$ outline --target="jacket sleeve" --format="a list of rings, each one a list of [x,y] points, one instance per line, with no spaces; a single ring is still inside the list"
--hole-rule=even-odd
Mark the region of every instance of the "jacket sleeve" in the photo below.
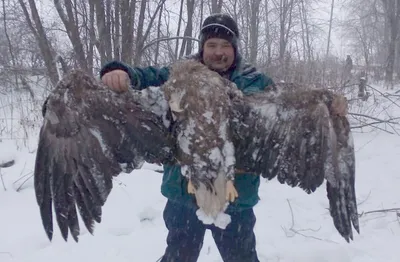
[[[159,68],[151,66],[142,68],[136,67],[132,67],[122,62],[118,61],[113,61],[108,63],[101,69],[100,73],[100,77],[109,72],[113,70],[119,69],[124,71],[128,73],[131,83],[132,88],[139,90],[145,89],[150,86],[159,86],[166,82],[169,76],[169,71],[168,67],[163,67]]]
[[[249,65],[245,65],[242,71],[233,78],[233,81],[242,92],[246,95],[265,90],[270,89],[268,88],[274,84],[274,83],[272,79],[265,74],[264,74],[260,72],[254,67]]]
[[[247,95],[248,94],[250,94],[258,92],[265,90],[267,90],[274,84],[273,80],[264,74],[260,73],[256,74],[258,75],[253,76],[253,78],[249,81],[246,82],[246,84],[243,89],[243,93]]]

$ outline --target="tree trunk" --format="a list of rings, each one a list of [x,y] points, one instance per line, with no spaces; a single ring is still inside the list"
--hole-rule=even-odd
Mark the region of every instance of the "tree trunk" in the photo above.
[[[250,38],[250,62],[255,65],[257,61],[258,47],[259,25],[259,16],[260,4],[261,0],[251,0],[250,3],[250,24],[249,28]]]
[[[180,8],[178,20],[178,24],[176,36],[178,36],[180,35],[180,31],[183,18],[182,19],[183,12],[183,8],[184,0],[181,0],[180,4]],[[179,43],[179,39],[176,39],[175,50],[175,59],[177,59],[179,58],[178,53]]]
[[[90,34],[88,52],[87,56],[88,64],[88,68],[90,72],[93,72],[94,52],[95,45],[96,41],[95,26],[95,12],[94,5],[90,0],[89,5],[89,36]]]
[[[265,27],[267,51],[267,63],[269,66],[272,60],[272,41],[270,32],[269,17],[269,5],[268,7],[269,1],[267,0],[265,0]]]
[[[136,43],[136,51],[134,59],[134,65],[140,65],[143,53],[143,49],[145,41],[147,38],[153,25],[155,19],[162,6],[163,6],[166,0],[160,0],[159,3],[154,12],[150,18],[148,26],[145,32],[143,34],[144,20],[144,16],[146,5],[146,0],[142,0],[142,6],[144,3],[144,7],[141,6],[139,18],[139,23],[137,32],[138,36]]]
[[[106,18],[106,12],[105,7],[103,1],[93,0],[88,0],[94,4],[96,17],[98,36],[98,42],[97,40],[98,46],[98,50],[100,54],[100,59],[102,67],[104,64],[112,59],[111,35],[111,32],[108,26],[108,18]]]
[[[53,58],[51,44],[48,40],[41,21],[37,10],[36,5],[34,0],[30,0],[28,1],[32,17],[32,21],[26,5],[23,0],[18,0],[20,5],[22,9],[26,20],[31,31],[35,37],[39,46],[50,80],[54,87],[58,82],[58,76],[56,68],[56,64]]]
[[[211,0],[211,12],[212,14],[217,13],[221,13],[222,8],[223,0]]]
[[[121,53],[121,60],[126,63],[130,64],[133,62],[133,58],[134,54],[133,53],[134,49],[133,42],[134,44],[133,37],[134,27],[134,23],[136,15],[136,0],[121,0],[121,22],[122,20],[121,27],[122,42]]]
[[[114,18],[112,28],[114,28],[113,39],[114,52],[113,59],[116,60],[121,60],[120,54],[121,50],[121,45],[120,47],[121,39],[121,34],[120,30],[121,26],[120,15],[120,11],[121,5],[120,0],[116,0],[115,3],[114,14]]]
[[[160,9],[158,21],[157,32],[157,39],[160,39],[161,37],[161,29],[162,19],[163,7],[160,8]],[[157,67],[158,63],[159,52],[160,46],[160,42],[158,42],[156,43],[155,60],[155,64]]]
[[[382,0],[385,8],[385,12],[388,20],[389,30],[389,34],[388,53],[386,69],[385,78],[385,85],[393,87],[393,79],[394,67],[396,56],[396,46],[397,38],[399,30],[399,16],[397,13],[397,5],[400,4],[400,0]]]
[[[144,20],[146,7],[147,3],[147,0],[141,0],[140,10],[139,14],[139,18],[137,30],[136,41],[136,51],[134,55],[134,64],[135,66],[139,66],[141,61],[142,55],[140,51],[141,49],[140,43],[142,42],[143,35],[143,31],[145,19]]]
[[[59,15],[66,29],[69,38],[73,47],[75,59],[82,70],[88,72],[88,66],[82,42],[81,42],[78,25],[78,21],[75,21],[71,0],[64,0],[64,3],[67,14],[65,14],[60,2],[60,0],[54,0],[54,4]]]
[[[194,0],[187,0],[187,22],[186,27],[184,32],[184,36],[188,37],[192,37],[193,25],[194,4]],[[188,38],[184,38],[182,44],[179,56],[179,58],[183,56],[184,54],[187,55],[191,54],[192,50],[192,42],[193,41]]]
[[[331,34],[333,18],[334,2],[334,0],[332,0],[331,4],[331,8],[329,24],[328,36],[327,43],[326,56],[328,56],[330,51],[330,44]]]

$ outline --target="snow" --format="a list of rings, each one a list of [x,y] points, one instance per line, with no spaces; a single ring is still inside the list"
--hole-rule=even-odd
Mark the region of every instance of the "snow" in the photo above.
[[[162,174],[156,172],[160,167],[146,164],[139,170],[135,170],[129,174],[122,174],[114,180],[114,187],[104,208],[102,223],[96,225],[94,236],[89,235],[81,222],[82,235],[78,244],[72,241],[65,243],[56,227],[53,242],[49,242],[42,227],[33,189],[33,178],[29,179],[17,192],[16,190],[26,178],[32,174],[35,154],[25,149],[17,150],[14,144],[1,142],[0,147],[0,156],[7,156],[10,151],[16,156],[16,165],[1,170],[7,191],[0,187],[0,261],[4,262],[89,261],[156,261],[164,252],[167,233],[162,217],[162,213],[166,200],[160,193]],[[366,214],[360,218],[361,234],[355,236],[355,241],[348,245],[337,232],[328,213],[325,188],[321,188],[309,196],[299,189],[280,184],[275,180],[267,182],[263,180],[260,187],[260,202],[255,208],[257,219],[255,230],[260,261],[301,261],[381,262],[398,261],[398,247],[400,243],[400,224],[395,213],[386,213]],[[356,187],[360,213],[376,210],[400,207],[400,175],[398,161],[400,154],[400,137],[381,132],[379,133],[356,133],[354,137],[357,160],[357,174]],[[222,261],[210,233],[207,232],[199,262]],[[291,208],[293,213],[294,226],[292,222]]]
[[[259,193],[261,199],[254,209],[257,219],[255,231],[260,262],[392,262],[399,261],[400,231],[400,217],[394,212],[366,213],[369,211],[400,208],[400,176],[399,167],[400,147],[400,136],[381,131],[364,129],[362,133],[358,128],[353,135],[356,153],[356,192],[359,205],[360,221],[361,235],[355,234],[354,241],[349,244],[336,231],[329,213],[325,187],[319,188],[315,193],[308,195],[300,189],[282,185],[276,179],[271,181],[262,180]],[[55,227],[53,241],[48,240],[42,226],[34,192],[32,175],[36,151],[34,145],[36,141],[31,141],[29,147],[24,147],[10,139],[0,141],[0,163],[14,159],[16,163],[13,167],[0,169],[6,191],[0,180],[0,262],[53,262],[87,261],[106,262],[157,261],[165,252],[167,231],[163,219],[163,209],[167,200],[159,193],[163,175],[158,172],[162,167],[145,163],[141,169],[133,171],[129,174],[123,173],[114,179],[114,187],[103,209],[102,223],[96,225],[94,235],[90,235],[81,222],[81,234],[79,243],[63,241],[59,229]],[[210,232],[207,231],[198,262],[218,262],[222,261]]]
[[[217,227],[223,229],[225,229],[227,226],[231,221],[231,216],[223,212],[219,212],[215,218],[214,218],[211,216],[206,214],[202,209],[198,209],[196,212],[196,214],[199,220],[203,222],[204,224],[209,225],[213,224]]]

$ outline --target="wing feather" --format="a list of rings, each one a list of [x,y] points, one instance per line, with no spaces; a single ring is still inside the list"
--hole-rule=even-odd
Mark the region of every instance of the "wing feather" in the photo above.
[[[352,226],[359,232],[357,208],[355,193],[355,158],[349,123],[345,117],[332,116],[329,110],[329,105],[333,97],[332,93],[325,90],[308,90],[301,89],[293,90],[258,93],[247,96],[241,101],[235,101],[235,118],[232,122],[235,138],[236,167],[239,169],[258,174],[268,179],[277,178],[280,183],[285,183],[293,187],[299,187],[308,193],[312,193],[326,181],[327,185],[327,194],[330,206],[330,211],[335,226],[341,235],[348,241],[353,239]]]
[[[40,158],[36,158],[34,178],[34,184],[37,201],[40,208],[40,212],[42,220],[43,225],[46,233],[49,239],[51,239],[53,234],[52,203],[51,191],[50,178],[51,180],[49,161],[50,158],[47,149],[47,140],[40,140],[37,151],[37,155],[41,156]],[[46,131],[42,129],[40,132],[40,137]]]
[[[162,163],[171,159],[172,154],[171,145],[171,138],[160,114],[156,114],[151,111],[151,106],[141,104],[139,95],[134,92],[126,92],[122,94],[117,94],[99,83],[92,77],[80,71],[72,71],[55,88],[46,101],[43,109],[44,119],[40,134],[34,174],[36,198],[39,206],[43,225],[47,235],[51,241],[53,234],[53,204],[56,218],[62,237],[67,241],[69,231],[76,242],[80,233],[76,206],[87,229],[93,234],[94,222],[101,223],[102,209],[113,186],[112,178],[124,171],[128,172],[133,168],[139,168],[144,161],[151,163]]]

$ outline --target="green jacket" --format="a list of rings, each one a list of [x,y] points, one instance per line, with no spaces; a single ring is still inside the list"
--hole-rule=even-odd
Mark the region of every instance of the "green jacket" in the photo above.
[[[132,87],[140,90],[152,86],[159,86],[166,82],[169,76],[169,71],[168,67],[157,68],[151,66],[142,68],[136,67],[131,67],[123,63],[117,61],[113,61],[105,65],[100,72],[100,76],[115,69],[121,69],[127,72],[130,77]],[[177,201],[190,207],[196,208],[194,197],[187,193],[187,180],[181,174],[180,166],[176,165],[164,165],[164,170],[163,179],[161,187],[161,191],[164,196],[173,201]],[[241,63],[241,59],[237,59],[236,66],[230,73],[229,78],[244,94],[248,94],[261,91],[273,83],[272,79],[265,75],[259,72],[253,67],[247,64]],[[239,197],[232,203],[228,206],[228,211],[239,211],[244,209],[251,208],[256,205],[259,199],[258,194],[258,190],[260,182],[259,176],[248,174],[237,174],[234,181]]]

